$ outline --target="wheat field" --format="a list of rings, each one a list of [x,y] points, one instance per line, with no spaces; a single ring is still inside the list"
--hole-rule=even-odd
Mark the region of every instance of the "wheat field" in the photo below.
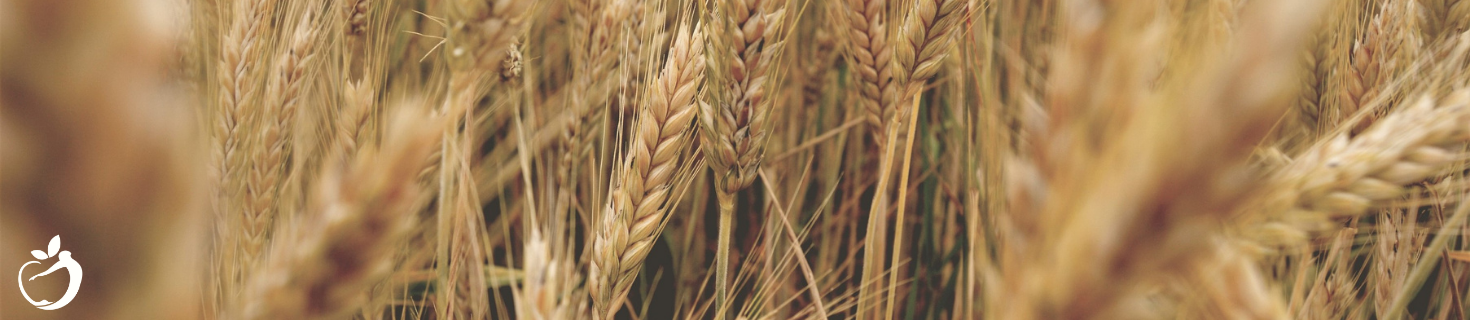
[[[0,0],[0,264],[7,273],[54,234],[87,270],[77,301],[58,311],[40,311],[21,301],[10,281],[0,285],[0,319],[1442,319],[1470,319],[1470,314],[1470,0]]]

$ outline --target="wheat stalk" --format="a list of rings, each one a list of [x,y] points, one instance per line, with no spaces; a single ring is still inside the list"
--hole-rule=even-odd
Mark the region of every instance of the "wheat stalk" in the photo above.
[[[706,50],[711,83],[700,103],[699,112],[702,148],[716,179],[716,191],[720,213],[720,233],[716,263],[715,299],[716,319],[724,318],[722,308],[727,307],[729,233],[734,231],[730,224],[735,210],[735,194],[751,184],[763,159],[770,130],[767,126],[773,102],[765,98],[767,85],[776,85],[775,72],[779,66],[782,49],[785,45],[783,24],[785,16],[785,3],[779,0],[718,1],[717,7],[708,9],[716,15],[707,26]]]
[[[627,155],[622,162],[619,183],[612,192],[596,225],[598,229],[591,251],[588,289],[593,299],[594,318],[610,320],[620,307],[654,241],[672,202],[677,199],[676,187],[686,176],[682,174],[688,164],[681,156],[690,141],[693,120],[695,116],[694,98],[705,77],[705,66],[703,46],[704,35],[697,27],[681,26],[663,68],[653,83],[647,104],[640,109]]]

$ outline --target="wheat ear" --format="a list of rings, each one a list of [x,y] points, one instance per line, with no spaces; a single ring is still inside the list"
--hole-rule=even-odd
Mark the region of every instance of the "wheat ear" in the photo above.
[[[1415,16],[1411,12],[1416,8],[1411,1],[1396,0],[1383,3],[1380,12],[1375,16],[1362,37],[1354,43],[1351,53],[1349,71],[1344,74],[1344,89],[1339,91],[1339,112],[1346,118],[1365,108],[1370,103],[1382,102],[1380,96],[1388,94],[1391,99],[1393,92],[1387,88],[1389,83],[1406,65],[1407,57],[1418,45],[1417,37],[1408,32]],[[1351,125],[1355,132],[1360,132],[1373,122],[1371,117]]]
[[[966,15],[967,2],[958,0],[922,0],[912,7],[905,17],[894,46],[894,61],[897,66],[894,81],[904,87],[898,98],[909,98],[920,92],[927,81],[935,75],[942,64],[943,57],[947,55],[953,45],[952,32],[958,28],[960,23]],[[886,112],[900,111],[907,105],[899,102]],[[892,118],[893,113],[885,113],[884,120]]]
[[[890,105],[895,93],[890,85],[893,75],[892,51],[890,50],[884,14],[886,1],[878,0],[847,0],[838,5],[836,17],[845,24],[846,53],[859,83],[860,102],[865,120],[873,130],[875,141],[882,141],[881,129],[885,120],[883,108]]]
[[[367,147],[344,168],[327,169],[308,200],[313,219],[289,239],[275,242],[270,262],[257,278],[248,283],[250,298],[245,304],[244,319],[337,319],[348,315],[366,300],[366,292],[390,273],[394,245],[410,233],[413,218],[423,205],[418,195],[419,189],[413,178],[428,158],[436,131],[427,118],[407,111],[392,118],[396,120],[381,150]]]
[[[290,166],[287,160],[291,130],[300,100],[302,86],[315,53],[314,39],[315,31],[310,14],[312,10],[307,9],[291,38],[291,43],[278,61],[267,94],[269,100],[262,108],[262,115],[272,117],[259,126],[257,147],[252,149],[253,153],[245,187],[246,209],[244,229],[246,240],[242,248],[244,255],[241,264],[252,269],[263,256],[263,252],[269,240],[272,223],[284,208],[277,201],[285,186],[281,183]]]
[[[1300,86],[1301,90],[1296,107],[1298,119],[1305,128],[1313,133],[1317,132],[1323,117],[1322,107],[1320,102],[1323,90],[1325,88],[1327,71],[1335,65],[1335,56],[1330,51],[1334,34],[1326,32],[1317,32],[1312,35],[1307,49],[1302,52],[1302,61],[1303,69]],[[1323,28],[1330,31],[1332,28]]]
[[[1356,136],[1350,137],[1343,131],[1313,147],[1271,176],[1271,183],[1279,192],[1268,193],[1272,197],[1264,201],[1268,208],[1261,212],[1278,212],[1283,214],[1264,224],[1262,231],[1270,231],[1268,239],[1279,239],[1288,243],[1307,239],[1304,232],[1326,227],[1328,217],[1355,216],[1367,212],[1375,201],[1393,199],[1407,191],[1404,186],[1431,177],[1457,160],[1456,145],[1470,140],[1470,104],[1470,89],[1459,89],[1436,101],[1431,97],[1423,96],[1392,112]]]
[[[703,34],[686,26],[681,28],[669,52],[668,58],[652,86],[647,104],[638,110],[638,119],[633,134],[632,143],[622,164],[620,184],[613,190],[601,216],[592,251],[588,287],[594,303],[594,318],[610,319],[618,310],[653,243],[673,200],[687,162],[682,156],[690,141],[693,120],[696,114],[693,104],[695,95],[704,78]]]

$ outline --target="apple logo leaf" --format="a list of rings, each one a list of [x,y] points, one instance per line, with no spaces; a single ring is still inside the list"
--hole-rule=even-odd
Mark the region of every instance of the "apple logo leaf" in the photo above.
[[[57,253],[59,249],[59,235],[53,237],[50,241],[48,247],[47,257],[54,257]]]
[[[33,250],[32,249],[31,254],[38,259],[42,260],[47,259],[46,253],[39,250]]]

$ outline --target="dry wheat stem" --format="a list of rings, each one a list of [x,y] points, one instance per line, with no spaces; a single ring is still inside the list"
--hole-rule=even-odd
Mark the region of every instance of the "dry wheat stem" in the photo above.
[[[912,160],[914,132],[917,126],[919,100],[916,92],[916,97],[912,98],[913,104],[907,111],[910,115],[908,121],[904,153],[893,155],[904,158],[900,169],[900,181],[898,185],[898,198],[896,220],[894,226],[894,237],[891,261],[892,265],[889,274],[888,282],[886,283],[888,295],[886,299],[887,305],[879,311],[887,319],[892,319],[893,313],[897,311],[894,307],[899,284],[899,264],[901,260],[903,232],[905,228],[905,210],[910,173],[910,165]]]
[[[654,82],[646,105],[639,109],[630,148],[621,164],[620,178],[601,214],[591,252],[588,289],[593,299],[595,318],[610,319],[620,307],[656,237],[671,203],[677,195],[672,194],[688,160],[681,156],[691,140],[692,123],[696,113],[693,105],[695,96],[704,78],[703,33],[696,27],[683,26],[669,51],[669,57]]]

